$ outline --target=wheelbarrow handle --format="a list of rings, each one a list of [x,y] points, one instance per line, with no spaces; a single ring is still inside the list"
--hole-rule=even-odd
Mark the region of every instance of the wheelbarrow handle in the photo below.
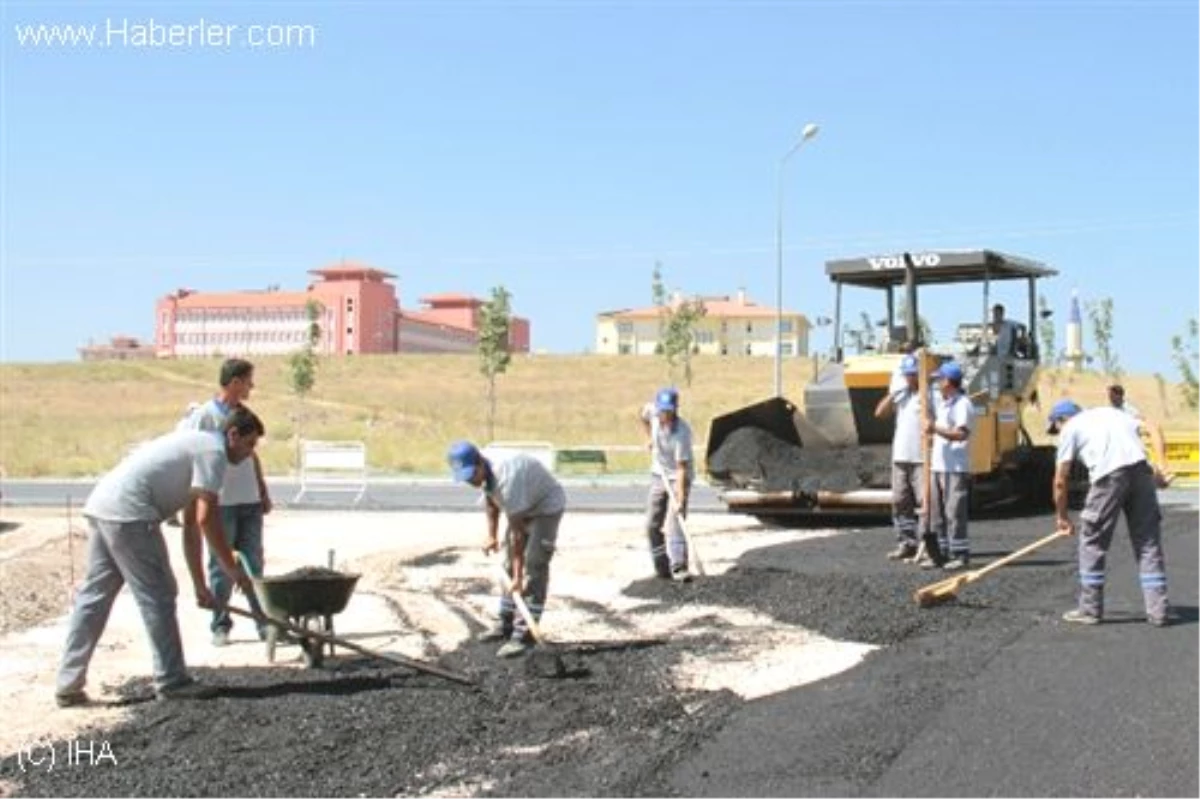
[[[299,626],[265,614],[261,616],[228,604],[225,609],[229,613],[247,618],[263,619],[268,623],[302,637],[311,638],[324,643],[331,643],[367,656],[396,663],[412,669],[430,674],[465,685],[475,686],[476,682],[469,677],[431,665],[421,661],[390,653],[376,651],[339,637]]]

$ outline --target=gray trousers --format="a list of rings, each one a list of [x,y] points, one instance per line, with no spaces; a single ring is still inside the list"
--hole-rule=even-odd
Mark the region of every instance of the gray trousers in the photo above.
[[[1101,478],[1091,485],[1081,514],[1078,532],[1080,589],[1079,611],[1102,618],[1107,554],[1119,516],[1124,513],[1138,567],[1146,614],[1152,618],[1163,618],[1167,611],[1167,588],[1163,553],[1161,543],[1161,513],[1152,471],[1145,461],[1119,469]]]
[[[687,570],[688,556],[686,539],[675,515],[670,512],[670,498],[663,478],[657,475],[652,475],[650,489],[647,501],[646,528],[653,563],[656,573],[660,576],[669,578],[673,570]],[[669,521],[669,536],[665,538],[663,530]]]
[[[57,693],[81,691],[85,685],[89,662],[103,632],[113,605],[123,585],[128,584],[141,613],[153,652],[155,685],[158,689],[173,687],[189,680],[176,614],[177,583],[173,574],[165,541],[158,522],[113,522],[88,518],[90,530],[87,573],[77,594],[57,679]]]
[[[918,541],[916,509],[921,498],[922,489],[920,484],[923,471],[922,463],[902,462],[892,462],[891,483],[893,510],[893,522],[898,541],[902,544],[917,546]]]
[[[966,473],[935,472],[931,474],[930,518],[930,529],[937,537],[939,546],[944,554],[950,559],[960,558],[969,560],[970,552],[968,537],[969,498],[970,475]]]
[[[551,560],[555,551],[558,530],[563,513],[553,515],[532,517],[526,521],[524,555],[524,585],[520,587],[521,595],[535,621],[539,622],[544,611],[548,590]],[[500,600],[500,616],[502,627],[506,630],[511,629],[514,640],[524,638],[528,632],[528,625],[522,616],[516,612],[515,602],[508,593],[502,593]],[[510,530],[504,542],[504,569],[511,579],[513,575],[513,536]]]

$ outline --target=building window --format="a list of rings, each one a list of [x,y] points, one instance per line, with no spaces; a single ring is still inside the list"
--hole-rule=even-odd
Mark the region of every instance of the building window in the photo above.
[[[783,320],[780,325],[780,331],[784,334],[791,334],[793,331],[793,322],[790,320]]]
[[[618,354],[625,355],[631,354],[632,350],[631,345],[627,344],[620,344],[618,348]]]
[[[727,320],[722,320],[721,325],[721,329],[720,327],[722,333],[728,333],[728,324]]]
[[[722,344],[720,351],[721,356],[727,356],[728,354],[728,349],[727,345]]]
[[[633,322],[624,321],[626,322],[618,322],[617,327],[618,333],[633,333]]]
[[[751,344],[747,343],[745,346],[745,355],[750,356],[748,355],[752,355],[752,348]]]
[[[348,326],[346,329],[346,335],[348,336],[353,335],[354,331],[352,326]]]
[[[793,346],[792,342],[782,342],[780,345],[780,351],[782,356],[793,356]]]
[[[753,323],[747,321],[745,331],[748,335],[753,333]]]

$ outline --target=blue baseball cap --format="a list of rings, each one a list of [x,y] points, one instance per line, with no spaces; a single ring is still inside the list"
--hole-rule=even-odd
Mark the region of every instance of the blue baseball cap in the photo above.
[[[963,372],[961,366],[951,360],[941,365],[934,374],[934,377],[958,382],[963,379]]]
[[[915,355],[908,354],[901,360],[899,372],[903,375],[908,376],[917,375],[919,371],[919,367],[918,360]]]
[[[655,400],[655,407],[657,411],[666,411],[675,412],[678,408],[678,393],[676,389],[672,388],[664,388],[657,392]]]
[[[1049,412],[1047,432],[1053,434],[1058,432],[1060,423],[1081,412],[1082,408],[1076,403],[1069,399],[1062,399],[1055,403]]]
[[[477,466],[482,461],[482,456],[478,448],[468,441],[458,441],[450,446],[447,457],[454,479],[463,482],[469,482],[473,476]]]

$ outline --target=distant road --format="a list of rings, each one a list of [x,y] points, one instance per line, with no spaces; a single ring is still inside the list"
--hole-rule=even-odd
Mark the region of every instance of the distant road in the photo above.
[[[449,480],[380,478],[370,481],[368,490],[358,508],[366,510],[391,511],[433,511],[460,512],[477,508],[480,495],[478,491]],[[570,512],[614,512],[639,511],[644,508],[648,485],[647,481],[632,475],[626,478],[608,478],[593,480],[582,478],[567,478],[563,480]],[[94,480],[5,480],[2,487],[3,505],[22,507],[64,507],[68,498],[76,509],[83,503],[94,485]],[[352,494],[324,493],[306,495],[302,503],[293,506],[292,501],[299,491],[298,479],[267,479],[276,505],[302,509],[343,509],[351,507]],[[707,485],[697,484],[693,490],[689,508],[695,512],[725,512],[725,506],[718,500],[716,491]]]

